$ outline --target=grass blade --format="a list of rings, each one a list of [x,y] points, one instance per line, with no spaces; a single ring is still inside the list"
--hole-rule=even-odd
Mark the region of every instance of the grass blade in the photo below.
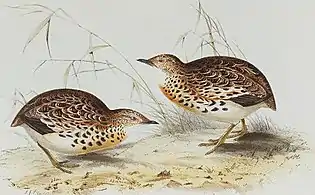
[[[35,30],[29,37],[27,40],[25,45],[23,49],[23,54],[30,43],[31,43],[42,30],[50,21],[53,14],[51,14],[43,20],[38,26]]]
[[[94,52],[101,49],[105,48],[110,47],[110,45],[104,44],[100,45],[94,46],[90,48],[89,47],[88,53]]]
[[[48,51],[49,57],[52,58],[51,49],[50,50],[49,36],[50,32],[51,18],[48,20],[46,32],[46,37],[45,38]]]
[[[67,86],[68,79],[70,72],[71,68],[75,62],[74,59],[67,67],[64,73],[64,83],[65,89]]]

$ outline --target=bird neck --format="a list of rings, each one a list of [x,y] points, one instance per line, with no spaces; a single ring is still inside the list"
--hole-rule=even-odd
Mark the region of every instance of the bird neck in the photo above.
[[[110,117],[111,124],[114,124],[112,125],[117,127],[120,126],[123,128],[127,126],[126,123],[124,112],[127,110],[125,109],[113,109],[115,110],[111,110],[111,119]]]
[[[185,65],[186,64],[182,62],[179,60],[175,60],[177,61],[173,61],[172,64],[168,65],[166,71],[164,72],[168,75],[171,75],[176,74],[182,72],[183,69]]]
[[[118,118],[113,118],[108,122],[110,123],[107,123],[109,126],[114,127],[119,129],[123,129],[124,128],[127,126],[125,122],[124,124],[124,121]]]

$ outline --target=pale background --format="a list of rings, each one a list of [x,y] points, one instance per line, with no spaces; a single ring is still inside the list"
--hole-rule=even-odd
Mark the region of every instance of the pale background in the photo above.
[[[276,97],[278,112],[265,111],[280,126],[289,126],[308,135],[308,140],[314,140],[312,95],[314,94],[313,59],[313,49],[315,29],[313,22],[314,14],[314,1],[291,1],[285,0],[271,1],[216,1],[201,1],[206,10],[210,15],[218,18],[222,24],[229,39],[236,41],[246,55],[247,59],[264,72],[271,84]],[[96,1],[68,0],[66,1],[36,1],[36,3],[45,5],[53,9],[62,8],[70,14],[79,23],[106,39],[125,55],[150,84],[159,98],[163,98],[159,93],[156,86],[155,70],[136,62],[136,58],[149,57],[159,53],[174,53],[184,59],[183,50],[173,50],[175,42],[181,34],[194,27],[197,15],[191,5],[196,5],[196,1],[192,0],[127,1],[117,0]],[[48,57],[44,41],[44,32],[30,46],[26,53],[22,54],[22,49],[28,37],[43,19],[43,15],[35,15],[22,17],[21,13],[1,6],[0,15],[1,32],[0,41],[1,63],[0,81],[1,85],[0,98],[0,116],[1,124],[0,148],[7,149],[29,143],[13,132],[23,130],[19,129],[12,130],[9,126],[16,109],[12,111],[12,101],[14,90],[18,89],[26,94],[31,90],[42,91],[63,86],[63,73],[66,68],[67,63],[57,63],[46,66],[34,76],[33,71],[40,62]],[[121,107],[139,108],[139,106],[128,102],[131,85],[130,80],[122,77],[117,77],[107,73],[99,73],[96,81],[92,75],[82,79],[80,87],[96,94],[112,108]],[[88,45],[88,38],[87,34],[73,26],[57,20],[52,22],[51,39],[52,53],[55,58],[78,59],[85,53]],[[297,182],[301,177],[296,176],[294,181],[287,177],[285,181],[279,181],[279,185],[271,187],[269,192],[276,195],[275,190],[292,194],[303,186],[304,190],[309,190],[307,176],[303,175],[304,181]],[[100,54],[105,58],[121,67],[128,67],[124,61],[111,51],[105,50]],[[28,1],[1,0],[1,5],[20,5]],[[70,87],[77,87],[75,81],[71,78]],[[191,60],[199,56],[188,56]]]

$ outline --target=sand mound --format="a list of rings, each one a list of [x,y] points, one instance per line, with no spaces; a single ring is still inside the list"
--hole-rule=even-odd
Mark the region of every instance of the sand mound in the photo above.
[[[143,190],[163,187],[205,189],[219,190],[227,188],[233,188],[239,191],[247,191],[268,181],[278,172],[288,173],[301,164],[301,159],[310,153],[304,141],[297,137],[274,135],[263,133],[249,133],[236,142],[226,143],[214,153],[208,156],[204,155],[208,148],[202,148],[197,145],[210,137],[208,132],[200,132],[187,135],[170,136],[164,135],[157,135],[132,143],[125,144],[114,150],[97,153],[76,157],[66,157],[72,162],[80,164],[80,167],[71,169],[73,174],[64,173],[52,167],[47,158],[39,148],[27,147],[2,152],[0,160],[2,171],[10,180],[15,187],[43,192],[49,192],[67,194],[77,193],[84,194],[89,194],[93,191],[106,190],[110,188],[123,189],[139,189]]]

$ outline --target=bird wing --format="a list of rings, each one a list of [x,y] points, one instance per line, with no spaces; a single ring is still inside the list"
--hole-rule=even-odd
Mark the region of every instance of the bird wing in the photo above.
[[[24,122],[40,134],[44,134],[77,129],[86,129],[94,125],[106,125],[110,117],[109,114],[110,109],[100,100],[93,95],[83,91],[71,89],[57,89],[59,90],[54,90],[43,93],[35,97],[25,105],[17,115],[17,116],[12,123],[13,124],[16,119]]]
[[[253,65],[243,60],[231,57],[221,56],[213,56],[199,59],[188,63],[182,68],[182,75],[185,75],[184,78],[190,87],[194,89],[199,96],[210,99],[223,99],[232,101],[245,107],[254,105],[264,101],[273,95],[268,82],[264,75]]]

